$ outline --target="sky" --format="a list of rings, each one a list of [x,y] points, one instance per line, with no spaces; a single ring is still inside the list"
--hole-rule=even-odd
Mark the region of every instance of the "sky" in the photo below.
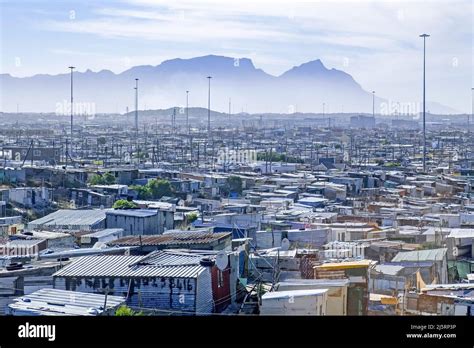
[[[278,75],[293,67],[320,58],[326,66],[348,72],[365,89],[394,102],[419,102],[422,92],[423,40],[418,36],[423,33],[431,34],[426,45],[427,99],[443,104],[461,112],[471,112],[473,77],[473,6],[471,0],[386,1],[326,0],[313,1],[245,0],[190,0],[121,0],[111,1],[0,0],[0,72],[20,77],[42,74],[66,73],[72,64],[80,71],[106,69],[118,73],[137,65],[158,65],[164,60],[176,58],[189,58],[211,54],[252,59],[255,66],[273,75]]]

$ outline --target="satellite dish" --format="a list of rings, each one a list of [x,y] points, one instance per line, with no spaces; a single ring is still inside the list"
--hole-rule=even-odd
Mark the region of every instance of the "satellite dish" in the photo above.
[[[219,251],[217,255],[216,256],[216,264],[219,270],[223,271],[227,268],[228,264],[228,258],[227,254],[223,251]]]
[[[286,251],[289,250],[290,244],[289,240],[286,238],[284,238],[281,243],[281,249],[282,251]]]

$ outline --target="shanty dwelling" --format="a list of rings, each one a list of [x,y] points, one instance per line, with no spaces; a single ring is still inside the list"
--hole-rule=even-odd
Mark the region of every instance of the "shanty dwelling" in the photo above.
[[[276,231],[270,230],[272,231],[257,231],[255,235],[255,247],[259,249],[264,249],[276,247],[281,247],[281,242],[287,235],[287,231]]]
[[[330,237],[331,231],[329,228],[309,229],[301,228],[303,229],[287,230],[287,237],[292,247],[318,248],[328,242],[328,238]]]
[[[272,249],[260,250],[253,254],[251,254],[249,259],[250,265],[250,275],[254,277],[261,277],[262,280],[272,282],[279,278],[280,272],[291,272],[291,278],[295,278],[301,274],[300,268],[301,258],[296,258],[297,250],[295,249],[283,251],[277,248]]]
[[[20,236],[23,238],[32,238],[44,240],[46,241],[46,248],[65,249],[74,248],[75,244],[75,237],[70,233],[61,232],[45,231],[38,231],[33,231],[25,232],[21,235],[16,235],[17,237]]]
[[[107,296],[100,294],[95,294],[55,289],[44,288],[27,295],[14,299],[6,308],[5,314],[16,316],[96,316],[113,315],[118,307],[125,302],[125,298],[120,296]]]
[[[107,211],[107,228],[124,228],[124,236],[161,234],[168,229],[173,228],[173,225],[169,223],[167,216],[169,215],[168,212],[154,209],[116,209]]]
[[[47,245],[46,241],[42,239],[33,239],[30,237],[29,239],[17,238],[19,239],[8,240],[4,242],[0,242],[0,255],[3,256],[27,257],[30,258],[34,257],[39,254],[40,251],[46,249]]]
[[[70,201],[76,208],[85,207],[104,207],[111,208],[115,200],[115,196],[93,191],[92,189],[73,188],[69,189],[69,197]]]
[[[368,289],[369,267],[371,267],[374,261],[366,260],[361,260],[359,261],[353,261],[330,263],[325,263],[315,266],[314,267],[314,279],[349,279],[347,311],[347,315],[367,315],[369,294]]]
[[[21,216],[13,216],[9,217],[0,217],[0,234],[6,236],[13,235],[17,233],[17,231],[23,229],[22,218]],[[0,210],[1,212],[3,202],[0,201]],[[3,205],[4,208],[7,205]]]
[[[45,206],[49,204],[51,200],[51,190],[44,187],[21,187],[17,188],[11,188],[9,191],[9,201],[17,203],[28,208],[41,206]]]
[[[272,292],[268,292],[263,295],[261,299],[262,301],[260,308],[260,315],[304,315],[315,316],[326,315],[327,301],[327,295],[328,289],[307,289],[305,290],[292,290]]]
[[[214,306],[211,271],[213,263],[203,260],[202,255],[191,255],[186,253],[157,251],[146,256],[128,256],[124,255],[116,256],[88,256],[82,257],[57,272],[53,276],[53,288],[91,293],[107,293],[111,295],[127,297],[126,303],[133,308],[138,308],[151,311],[158,314],[167,314],[186,315],[211,313]]]
[[[402,274],[404,267],[400,265],[393,265],[383,264],[381,265],[375,265],[375,267],[370,270],[369,291],[370,293],[374,293],[388,295],[396,295],[400,292],[403,292],[407,286],[409,282],[407,279],[407,277]]]
[[[415,267],[423,263],[433,263],[435,273],[432,281],[436,281],[438,283],[448,283],[447,252],[448,248],[440,248],[438,249],[434,249],[420,250],[405,252],[400,252],[392,259],[391,263],[395,264],[400,263],[406,266],[410,266]],[[426,283],[431,283],[431,281],[427,281],[425,275],[422,275]]]
[[[182,249],[166,250],[169,252],[182,252],[191,254],[212,260],[215,264],[211,266],[212,289],[214,304],[214,312],[238,312],[236,306],[237,302],[241,303],[247,292],[244,284],[238,279],[247,275],[247,260],[245,259],[249,252],[245,249],[245,245],[240,245],[233,251],[228,249],[224,250],[204,250]]]
[[[448,249],[447,254],[448,260],[455,260],[460,257],[473,257],[472,250],[474,250],[474,228],[452,228],[450,232],[446,239],[446,244]]]
[[[109,228],[111,229],[106,229],[95,232],[85,234],[81,235],[80,240],[81,246],[86,247],[91,247],[98,242],[103,243],[112,242],[117,240],[122,237],[123,233],[123,228]]]
[[[64,210],[62,209],[35,220],[28,223],[27,227],[28,231],[41,229],[44,230],[56,230],[60,229],[64,230],[91,231],[106,228],[106,214],[107,210],[103,209],[72,210]]]
[[[347,292],[349,283],[349,279],[289,279],[280,282],[275,286],[277,292],[292,290],[304,290],[323,289],[327,289],[327,300],[326,315],[347,315]]]
[[[399,307],[399,301],[397,296],[386,295],[382,294],[374,293],[370,293],[368,308],[368,316],[377,316],[384,315],[382,316],[392,315],[396,315],[400,312],[397,311]]]
[[[280,247],[283,239],[287,238],[293,248],[294,247],[318,248],[327,242],[332,230],[327,228],[309,229],[301,228],[303,229],[295,229],[275,231],[257,231],[255,239],[257,248],[263,249],[276,247]]]
[[[465,283],[457,284],[441,284],[427,285],[417,297],[412,306],[412,312],[416,308],[415,314],[428,315],[451,315],[474,316],[474,285]]]

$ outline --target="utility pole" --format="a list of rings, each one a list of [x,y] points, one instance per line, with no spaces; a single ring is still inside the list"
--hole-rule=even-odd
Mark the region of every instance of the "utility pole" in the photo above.
[[[70,109],[71,107],[70,114],[70,144],[71,154],[72,156],[73,144],[73,69],[75,69],[75,67],[74,66],[70,66],[69,69],[71,70],[70,75]]]
[[[426,38],[430,36],[431,35],[426,34],[422,34],[419,36],[423,38],[423,172],[426,172],[426,111],[426,85],[425,81],[426,71],[425,67],[426,65]]]
[[[211,129],[211,123],[210,119],[211,111],[211,80],[212,76],[209,76],[207,77],[208,81],[208,123],[207,127],[208,135],[210,135]]]
[[[135,78],[136,83],[135,90],[135,144],[137,155],[137,163],[140,164],[138,140],[138,134],[139,130],[138,125],[138,83],[139,79],[137,78]]]

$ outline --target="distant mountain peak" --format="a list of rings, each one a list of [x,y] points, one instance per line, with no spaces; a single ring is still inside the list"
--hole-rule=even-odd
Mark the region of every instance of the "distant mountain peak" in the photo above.
[[[96,103],[99,110],[106,112],[115,112],[119,110],[125,110],[134,104],[134,96],[135,77],[140,79],[140,105],[148,105],[144,108],[162,109],[174,105],[183,105],[185,91],[191,91],[190,101],[193,107],[206,107],[208,99],[206,76],[212,76],[212,106],[214,110],[228,110],[230,97],[235,111],[247,109],[257,112],[288,112],[290,105],[300,112],[318,111],[324,102],[328,113],[343,109],[347,112],[372,112],[372,94],[366,91],[346,72],[332,68],[327,68],[319,58],[294,67],[279,76],[271,75],[256,67],[250,58],[237,58],[212,54],[193,58],[179,58],[167,60],[157,65],[144,65],[132,67],[118,74],[108,70],[78,72],[74,79],[78,84],[74,91],[76,100],[80,102]],[[17,78],[7,74],[0,74],[0,84],[2,84],[2,111],[13,110],[21,103],[22,109],[38,112],[48,112],[57,109],[57,101],[69,98],[69,72],[57,75],[48,75],[42,74],[31,77]],[[431,112],[441,108],[429,107]],[[378,105],[385,100],[377,98]]]
[[[292,76],[297,77],[301,76],[316,75],[324,74],[331,70],[327,69],[323,63],[320,59],[315,59],[317,60],[310,61],[302,64],[298,66],[295,66],[291,69],[282,74],[281,76],[285,76],[289,77]]]
[[[180,66],[184,67],[207,66],[217,67],[221,68],[236,67],[244,67],[252,70],[256,69],[251,59],[247,58],[231,57],[215,55],[204,55],[206,56],[195,57],[187,59],[180,58],[163,61],[159,66],[164,68],[169,67],[176,67]]]

